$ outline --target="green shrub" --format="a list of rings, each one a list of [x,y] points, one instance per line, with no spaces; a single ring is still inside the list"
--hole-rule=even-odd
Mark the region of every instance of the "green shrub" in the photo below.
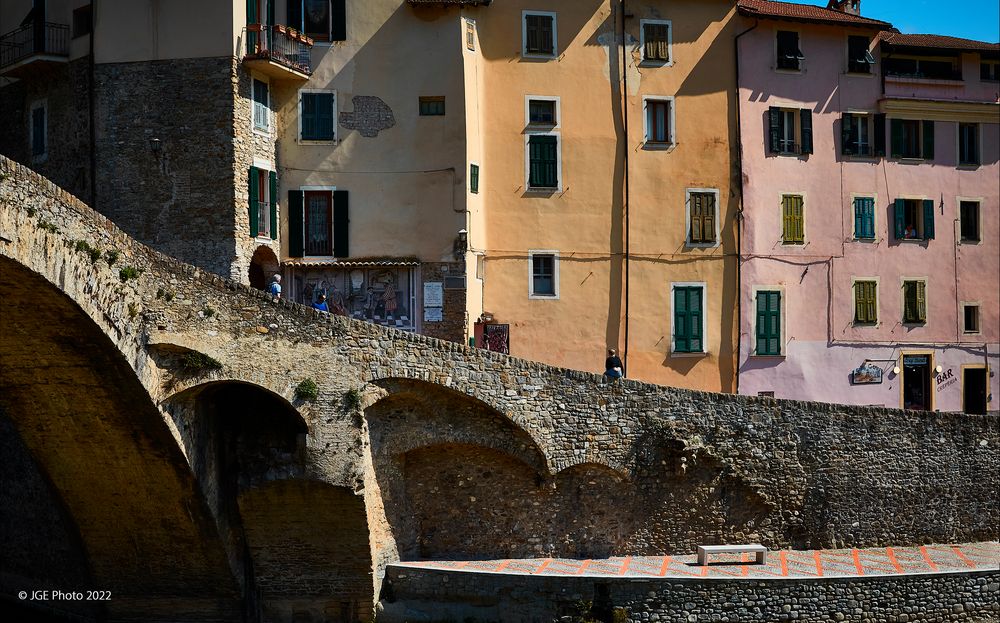
[[[109,266],[113,266],[118,260],[120,256],[120,251],[116,250],[109,250],[105,252],[105,259]]]
[[[84,253],[88,255],[92,264],[96,263],[102,257],[102,252],[98,249],[93,247],[87,242],[83,240],[78,240],[75,244],[76,251]]]
[[[52,233],[58,233],[59,229],[56,225],[44,219],[40,219],[38,222],[37,227],[44,230],[48,231]]]
[[[144,269],[131,266],[126,266],[120,269],[119,275],[122,282],[126,282],[130,279],[137,279],[144,271]]]
[[[360,391],[356,389],[349,389],[344,396],[344,403],[347,409],[353,411],[360,409],[362,402],[362,396]]]
[[[318,386],[311,378],[305,378],[295,387],[295,396],[299,399],[309,401],[315,401],[318,397]]]
[[[212,357],[196,351],[192,351],[184,355],[181,364],[184,370],[191,373],[206,371],[218,370],[222,368],[222,364]]]

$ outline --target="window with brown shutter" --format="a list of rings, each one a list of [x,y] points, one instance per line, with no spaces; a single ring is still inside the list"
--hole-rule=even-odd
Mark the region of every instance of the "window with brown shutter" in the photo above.
[[[690,225],[689,240],[690,244],[712,244],[716,242],[716,194],[709,192],[692,192],[689,196]]]
[[[551,56],[556,56],[555,14],[547,13],[526,13],[524,15],[524,54],[528,55]]]
[[[643,52],[643,60],[647,61],[666,62],[670,62],[669,35],[669,24],[665,22],[644,22],[642,26]]]

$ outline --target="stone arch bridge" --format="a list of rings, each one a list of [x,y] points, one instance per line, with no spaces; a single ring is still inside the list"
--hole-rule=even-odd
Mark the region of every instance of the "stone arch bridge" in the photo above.
[[[626,381],[607,387],[596,375],[546,366],[317,312],[189,267],[138,244],[100,215],[25,167],[0,158],[0,444],[4,461],[0,506],[4,538],[0,579],[4,609],[44,616],[123,621],[371,620],[386,564],[399,560],[493,557],[637,555],[681,551],[709,541],[758,541],[777,548],[894,545],[996,539],[1000,522],[995,475],[1000,472],[1000,431],[995,418],[947,413],[919,413],[711,394]],[[111,591],[111,600],[26,603],[15,594],[40,589]],[[315,381],[317,397],[305,400],[295,390],[304,379]]]

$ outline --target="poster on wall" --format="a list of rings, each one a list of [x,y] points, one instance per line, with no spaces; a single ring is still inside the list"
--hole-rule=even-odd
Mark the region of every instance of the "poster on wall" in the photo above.
[[[425,308],[436,307],[443,307],[443,286],[442,282],[427,282],[423,284],[423,303]]]
[[[443,320],[441,307],[424,307],[424,322],[440,322]]]
[[[880,367],[865,363],[852,371],[851,377],[853,385],[866,384],[882,384],[883,371]]]

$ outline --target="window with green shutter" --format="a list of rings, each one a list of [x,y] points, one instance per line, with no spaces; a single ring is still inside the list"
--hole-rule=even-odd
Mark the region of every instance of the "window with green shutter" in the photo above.
[[[804,244],[804,221],[803,200],[802,196],[796,195],[784,195],[782,199],[782,211],[783,217],[782,240],[783,244]]]
[[[716,242],[716,194],[711,192],[690,192],[689,197],[689,219],[690,223],[689,238],[689,244],[712,244]]]
[[[756,294],[756,355],[767,356],[778,356],[782,354],[781,330],[781,292],[776,290],[759,290]]]
[[[896,158],[902,158],[934,160],[934,121],[924,121],[904,119],[890,119],[891,157]]]
[[[926,285],[925,281],[916,280],[912,281],[905,281],[903,285],[904,294],[903,317],[903,323],[922,323],[926,322]]]
[[[934,201],[929,199],[907,199],[897,198],[894,203],[894,231],[896,240],[930,240],[935,238],[935,226]]]
[[[877,283],[874,281],[856,281],[854,285],[855,311],[854,322],[860,324],[872,324],[877,323]]]
[[[479,190],[479,169],[480,169],[478,164],[470,164],[470,193],[478,194]]]
[[[674,304],[673,308],[674,318],[674,352],[683,353],[699,353],[704,352],[703,334],[703,286],[674,286]]]
[[[301,108],[300,106],[301,140],[316,141],[335,141],[335,94],[331,92],[302,92],[300,98]]]
[[[529,160],[529,187],[533,189],[558,189],[558,137],[554,135],[531,135],[528,142]]]
[[[874,199],[870,197],[858,197],[854,199],[854,238],[860,240],[872,240],[875,238],[874,227],[875,214]]]

